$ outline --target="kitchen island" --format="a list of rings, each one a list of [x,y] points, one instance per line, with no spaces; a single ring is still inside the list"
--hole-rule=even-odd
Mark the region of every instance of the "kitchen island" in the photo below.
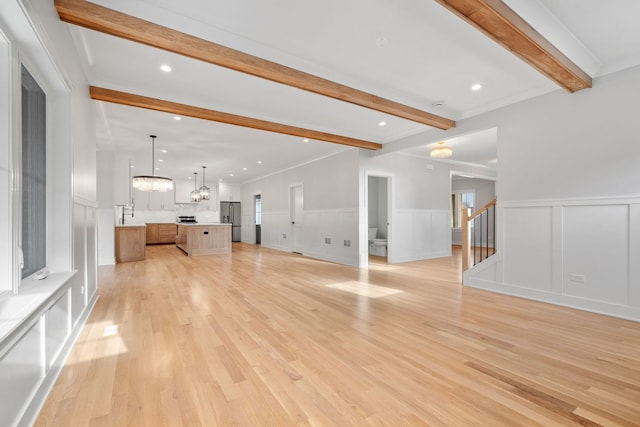
[[[146,228],[144,224],[115,225],[115,259],[117,263],[136,261],[143,261],[145,258],[146,232]]]
[[[188,256],[194,256],[227,253],[231,253],[232,249],[231,236],[231,224],[211,223],[195,223],[191,224],[178,224],[177,229],[176,242],[176,246],[185,252]]]

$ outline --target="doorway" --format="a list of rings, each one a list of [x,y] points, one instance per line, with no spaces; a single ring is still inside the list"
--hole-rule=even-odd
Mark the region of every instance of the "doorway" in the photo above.
[[[382,262],[388,262],[389,257],[390,239],[390,216],[389,212],[391,191],[390,188],[390,178],[385,176],[377,176],[369,175],[367,178],[367,210],[368,226],[367,241],[369,257],[369,261]]]
[[[290,186],[290,209],[291,231],[291,247],[292,252],[302,254],[304,249],[303,240],[303,234],[304,214],[303,207],[304,203],[303,198],[303,188],[302,184],[298,184]]]
[[[261,244],[261,194],[254,194],[254,213],[255,235],[255,244]]]

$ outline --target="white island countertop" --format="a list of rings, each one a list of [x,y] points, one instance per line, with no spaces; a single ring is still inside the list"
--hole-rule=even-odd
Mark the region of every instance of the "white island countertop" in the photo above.
[[[207,222],[199,222],[197,223],[177,223],[177,225],[190,226],[230,226],[233,224],[229,223],[225,223]]]

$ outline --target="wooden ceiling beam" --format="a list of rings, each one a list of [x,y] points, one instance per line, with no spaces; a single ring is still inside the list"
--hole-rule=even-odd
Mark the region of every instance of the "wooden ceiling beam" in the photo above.
[[[592,86],[592,78],[562,53],[501,0],[435,0],[439,3],[478,29],[568,91],[572,93]]]
[[[272,132],[328,142],[372,150],[378,150],[382,148],[381,144],[373,142],[296,127],[277,123],[193,106],[144,96],[94,86],[90,86],[90,95],[91,99],[163,112],[245,127]]]
[[[133,41],[265,79],[371,109],[444,130],[455,127],[455,121],[436,115],[307,73],[242,52],[175,30],[83,0],[55,0],[55,6],[62,21]]]

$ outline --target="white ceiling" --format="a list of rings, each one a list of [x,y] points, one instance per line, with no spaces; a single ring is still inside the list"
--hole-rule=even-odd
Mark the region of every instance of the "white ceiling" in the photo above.
[[[434,1],[418,0],[326,0],[322,2],[307,0],[238,0],[231,2],[203,0],[101,0],[96,3],[242,51],[455,120],[463,118],[558,89],[555,84]],[[70,26],[76,46],[85,62],[87,77],[93,85],[386,144],[430,129],[429,127],[103,34]],[[98,149],[136,152],[136,172],[150,173],[151,149],[149,134],[156,134],[157,160],[161,175],[183,180],[206,164],[208,179],[242,182],[346,149],[339,145],[249,129],[190,118],[175,121],[172,115],[95,101],[98,112]],[[508,0],[508,4],[593,77],[640,64],[640,3],[636,0]],[[455,148],[452,160],[496,169],[496,130],[491,130],[446,141]],[[407,150],[408,154],[428,157],[429,148],[419,146]],[[173,67],[171,74],[160,71],[162,63]],[[480,82],[484,87],[475,93],[470,86]],[[444,101],[444,107],[434,107],[435,101]]]

